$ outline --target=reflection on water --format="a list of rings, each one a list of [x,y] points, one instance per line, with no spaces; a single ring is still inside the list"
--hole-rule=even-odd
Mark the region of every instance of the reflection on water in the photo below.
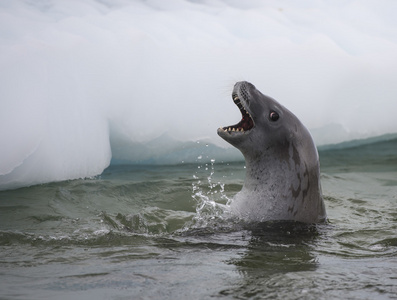
[[[316,241],[320,234],[316,226],[303,224],[292,222],[277,222],[275,223],[266,223],[250,225],[250,239],[246,249],[239,258],[229,260],[228,263],[235,265],[239,274],[241,275],[241,282],[235,287],[221,291],[222,295],[232,295],[239,298],[249,298],[261,295],[267,295],[268,298],[280,296],[286,287],[285,277],[292,273],[298,276],[299,272],[316,271],[318,264],[317,258],[312,249]],[[288,288],[289,297],[291,297],[291,290]]]

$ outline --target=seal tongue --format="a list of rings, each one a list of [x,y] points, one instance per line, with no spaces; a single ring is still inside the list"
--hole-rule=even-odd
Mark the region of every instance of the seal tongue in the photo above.
[[[254,124],[252,118],[242,104],[240,100],[236,94],[232,95],[234,103],[236,104],[240,111],[242,115],[242,119],[241,120],[238,124],[230,126],[223,127],[223,130],[230,132],[235,131],[239,132],[240,131],[242,132],[247,131],[253,128]]]
[[[246,111],[243,115],[242,119],[238,124],[238,126],[242,128],[245,131],[249,130],[253,128],[253,121],[252,119]]]

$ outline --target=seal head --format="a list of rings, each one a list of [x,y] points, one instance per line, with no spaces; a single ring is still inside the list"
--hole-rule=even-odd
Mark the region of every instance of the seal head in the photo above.
[[[259,222],[273,220],[291,220],[309,223],[325,222],[326,218],[326,213],[321,190],[319,162],[318,153],[311,136],[307,129],[294,114],[273,99],[264,95],[249,82],[237,82],[234,87],[232,94],[233,100],[240,110],[242,115],[241,121],[235,125],[218,128],[218,135],[241,151],[246,161],[246,178],[242,189],[234,198],[231,204],[232,211],[240,217],[249,221]]]

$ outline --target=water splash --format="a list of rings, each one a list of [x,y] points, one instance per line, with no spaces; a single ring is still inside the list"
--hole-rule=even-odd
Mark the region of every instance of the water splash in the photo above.
[[[192,182],[192,198],[197,202],[196,213],[191,223],[187,225],[189,228],[196,227],[218,226],[218,225],[223,223],[225,224],[230,221],[231,215],[229,209],[229,205],[231,200],[225,193],[225,183],[215,180],[214,181],[215,167],[215,159],[211,159],[209,164],[198,165],[198,169],[192,177],[198,181]]]

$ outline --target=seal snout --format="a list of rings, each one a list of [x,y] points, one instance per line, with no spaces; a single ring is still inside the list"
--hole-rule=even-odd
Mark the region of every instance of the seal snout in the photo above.
[[[246,82],[237,82],[234,87],[232,94],[232,98],[234,103],[239,109],[242,115],[242,118],[240,122],[234,125],[227,126],[219,128],[220,131],[226,132],[230,134],[233,133],[245,133],[251,130],[254,126],[254,122],[252,117],[246,107],[247,103],[246,95],[244,91]],[[240,95],[242,96],[240,99]]]

